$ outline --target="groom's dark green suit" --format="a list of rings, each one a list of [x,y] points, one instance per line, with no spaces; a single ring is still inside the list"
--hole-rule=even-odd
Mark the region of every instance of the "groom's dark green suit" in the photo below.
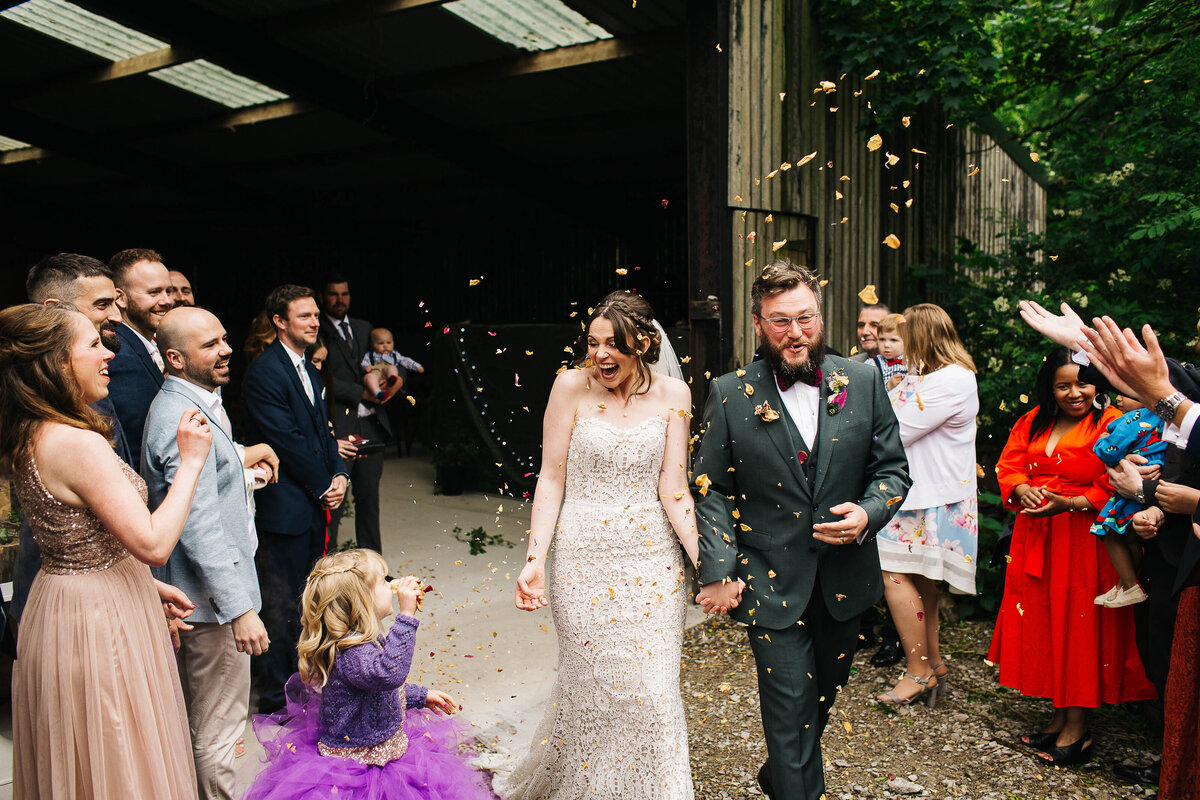
[[[742,579],[747,586],[732,617],[749,625],[750,642],[757,662],[762,715],[769,756],[767,775],[774,790],[772,800],[817,800],[824,791],[819,743],[836,691],[848,677],[858,631],[858,616],[882,596],[882,579],[874,535],[896,513],[911,484],[898,426],[878,369],[830,355],[822,364],[816,443],[810,452],[784,406],[773,373],[763,360],[713,380],[708,394],[694,474],[697,488],[708,486],[696,503],[700,542],[700,583]],[[851,502],[863,507],[869,521],[863,537],[843,545],[830,545],[812,538],[813,524],[840,520],[829,508]],[[830,381],[845,378],[844,405],[839,407]],[[764,404],[779,416],[771,421]]]

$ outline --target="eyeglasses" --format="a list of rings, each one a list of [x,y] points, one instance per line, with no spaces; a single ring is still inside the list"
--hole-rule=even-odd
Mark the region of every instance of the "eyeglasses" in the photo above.
[[[821,315],[815,312],[803,314],[793,317],[785,317],[787,316],[764,318],[763,321],[775,332],[785,332],[791,329],[793,323],[795,323],[803,330],[810,330],[815,327]]]

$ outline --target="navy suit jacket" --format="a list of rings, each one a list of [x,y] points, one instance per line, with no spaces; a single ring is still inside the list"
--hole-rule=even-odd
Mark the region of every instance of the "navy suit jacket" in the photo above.
[[[129,443],[130,458],[127,462],[136,470],[140,470],[140,454],[146,418],[151,404],[164,382],[164,377],[136,333],[124,323],[116,326],[117,335],[121,338],[123,346],[109,364],[110,385],[109,398]]]
[[[242,403],[247,443],[265,442],[274,449],[280,460],[279,481],[256,491],[256,524],[259,531],[300,536],[323,523],[320,496],[327,491],[336,475],[349,475],[346,465],[338,454],[336,442],[330,430],[320,374],[309,362],[303,362],[316,395],[315,405],[309,402],[301,384],[299,376],[281,342],[276,341],[248,366],[242,386]]]

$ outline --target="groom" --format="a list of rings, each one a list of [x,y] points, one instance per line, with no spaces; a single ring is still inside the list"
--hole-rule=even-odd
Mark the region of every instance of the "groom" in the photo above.
[[[759,772],[759,783],[770,800],[818,800],[825,790],[819,742],[837,691],[849,676],[861,614],[882,596],[881,572],[874,536],[898,510],[911,484],[897,422],[877,369],[826,353],[819,282],[809,270],[782,260],[765,269],[752,286],[752,311],[763,360],[713,380],[707,399],[695,472],[700,548],[701,605],[745,623],[756,662],[768,759]]]

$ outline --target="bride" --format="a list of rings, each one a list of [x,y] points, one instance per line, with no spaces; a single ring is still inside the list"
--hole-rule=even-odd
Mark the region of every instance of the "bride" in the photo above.
[[[516,583],[516,607],[529,611],[550,605],[558,637],[558,673],[547,710],[528,751],[509,777],[496,779],[496,790],[508,800],[691,800],[693,793],[679,674],[687,589],[679,543],[694,566],[698,557],[696,521],[687,476],[691,397],[684,381],[652,370],[652,366],[675,357],[646,299],[621,290],[608,295],[590,315],[575,352],[587,351],[578,368],[560,373],[553,386],[544,418],[542,466],[534,498],[527,561]],[[553,561],[547,592],[547,553]]]

